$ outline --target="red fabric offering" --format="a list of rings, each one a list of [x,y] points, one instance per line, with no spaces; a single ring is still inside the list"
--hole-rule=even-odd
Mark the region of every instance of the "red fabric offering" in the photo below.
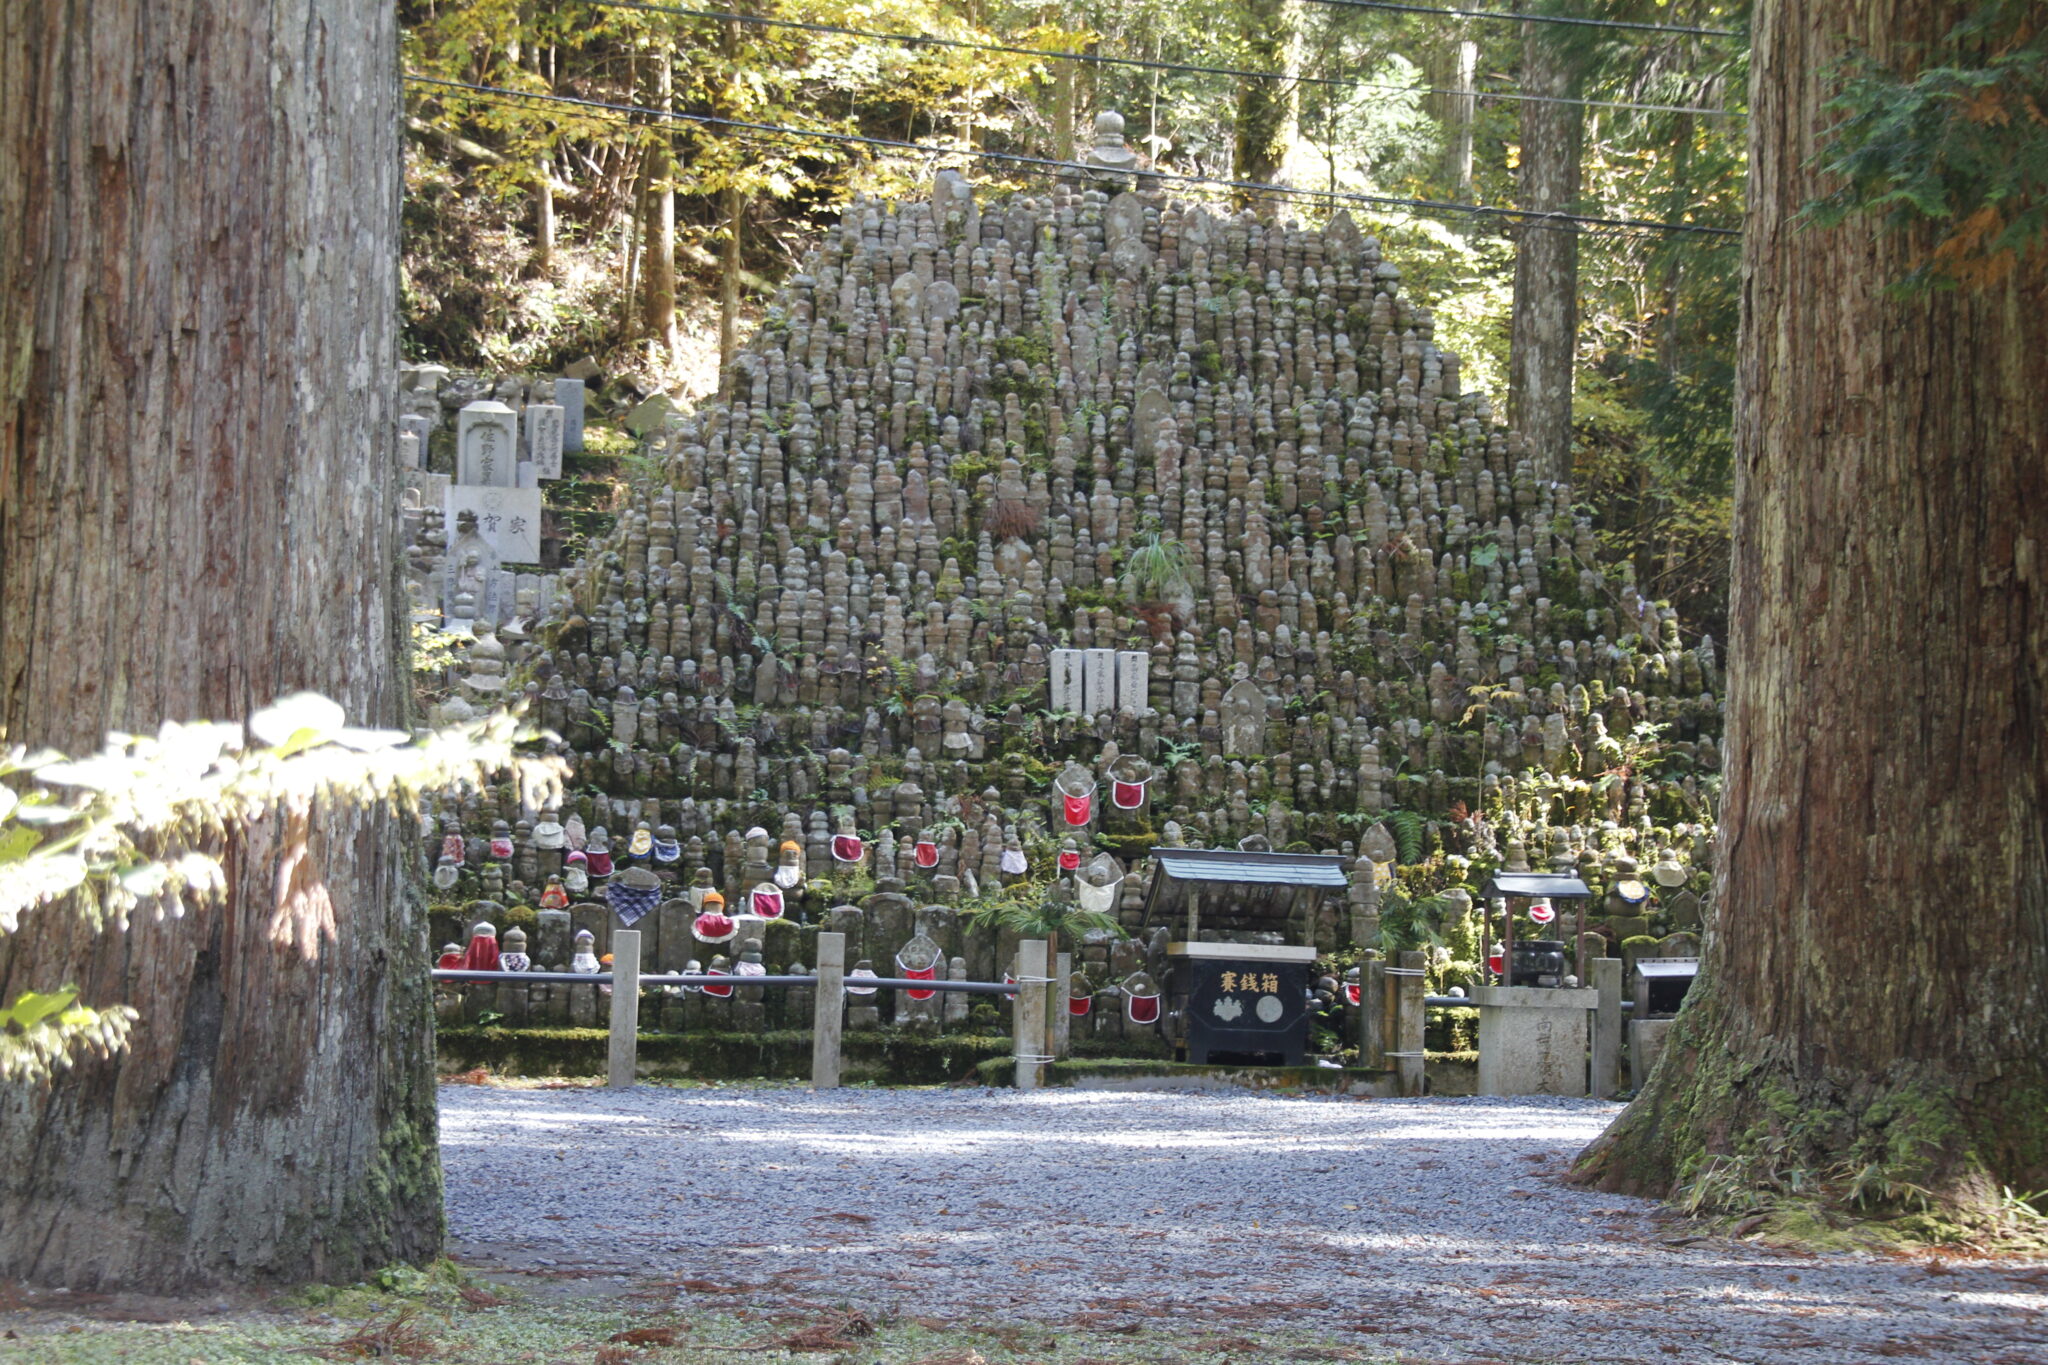
[[[1118,780],[1112,780],[1112,802],[1118,809],[1131,810],[1140,808],[1145,803],[1146,787],[1145,782],[1131,783]]]
[[[1085,826],[1090,822],[1092,811],[1092,795],[1083,796],[1063,795],[1063,809],[1065,822],[1070,826]]]

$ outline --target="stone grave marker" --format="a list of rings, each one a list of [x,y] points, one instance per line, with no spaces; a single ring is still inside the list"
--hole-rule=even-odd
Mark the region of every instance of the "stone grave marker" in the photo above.
[[[528,405],[525,412],[528,457],[534,467],[537,479],[554,480],[562,477],[562,458],[565,447],[565,409],[557,404],[537,403]]]
[[[1083,678],[1084,709],[1091,717],[1116,708],[1116,651],[1105,648],[1087,649]]]
[[[584,448],[585,409],[587,389],[583,379],[565,377],[554,380],[555,402],[563,410],[563,450],[568,453],[581,453]]]
[[[1122,651],[1117,654],[1116,664],[1117,678],[1117,708],[1121,714],[1135,717],[1143,715],[1149,704],[1149,655],[1142,651]]]
[[[476,514],[477,534],[489,545],[501,563],[533,563],[540,559],[541,490],[455,484],[449,486],[445,495],[446,524],[454,528],[465,510]]]
[[[478,401],[463,407],[459,413],[457,482],[463,486],[512,488],[516,484],[517,445],[514,426],[515,414],[509,406],[493,401]]]
[[[1051,652],[1050,677],[1050,709],[1057,713],[1078,713],[1082,711],[1084,700],[1083,677],[1083,652],[1075,649],[1056,649]]]

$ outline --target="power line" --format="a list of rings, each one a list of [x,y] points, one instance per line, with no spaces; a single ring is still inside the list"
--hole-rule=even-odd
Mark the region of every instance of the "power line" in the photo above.
[[[467,91],[484,97],[544,102],[658,119],[679,120],[704,126],[844,145],[870,146],[930,158],[953,156],[1037,167],[1060,173],[1101,174],[1102,168],[1080,163],[993,150],[934,147],[909,141],[764,123],[448,80],[406,73],[404,79],[415,84]],[[1350,203],[1377,208],[1406,208],[1537,223],[1552,227],[1567,224],[1641,232],[1670,232],[1739,237],[1736,229],[1693,224],[1560,213],[1539,213],[1516,209],[1329,190],[1315,190],[1275,184],[1149,170],[1132,174],[1161,183],[1214,186],[1242,192]]]
[[[1604,29],[1640,31],[1692,36],[1743,37],[1740,30],[1548,14],[1435,7],[1426,5],[1394,3],[1389,0],[1308,0],[1308,2],[1334,7],[1377,11],[1493,20],[1520,23],[1544,23]]]
[[[1039,49],[944,38],[929,35],[866,30],[812,21],[789,20],[748,13],[708,11],[629,0],[587,0],[596,7],[636,11],[891,42],[1120,67],[1401,93],[1473,97],[1521,102],[1732,117],[1731,111],[1705,106],[1667,105],[1490,91],[1410,86],[1350,80],[1341,78],[1113,56],[1063,50]]]

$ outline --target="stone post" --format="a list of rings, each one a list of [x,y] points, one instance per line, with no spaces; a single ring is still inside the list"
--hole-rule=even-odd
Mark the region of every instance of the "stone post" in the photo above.
[[[1046,1036],[1046,979],[1048,975],[1047,942],[1041,938],[1019,941],[1016,975],[1018,986],[1013,1009],[1013,1051],[1015,1062],[1015,1087],[1020,1090],[1037,1089],[1042,1083],[1045,1058],[1040,1052]]]
[[[1394,1000],[1394,1046],[1388,1053],[1397,1064],[1400,1095],[1411,1097],[1423,1095],[1425,1083],[1425,1058],[1424,953],[1412,950],[1400,954],[1400,967],[1391,970],[1387,990]]]
[[[841,1040],[843,1017],[843,978],[845,963],[845,934],[833,932],[820,932],[817,942],[817,979],[813,1033],[812,1085],[817,1091],[839,1087]]]
[[[1068,985],[1073,969],[1073,958],[1071,952],[1062,952],[1057,955],[1056,966],[1046,990],[1053,1045],[1051,1052],[1056,1059],[1065,1059],[1071,1055],[1071,1015],[1067,1000],[1069,992]]]
[[[1361,962],[1360,1049],[1360,1066],[1369,1070],[1386,1070],[1388,1065],[1386,1057],[1387,1032],[1385,1024],[1386,1004],[1385,962],[1375,957]]]
[[[1591,1057],[1590,1090],[1594,1098],[1611,1099],[1618,1090],[1622,1023],[1622,960],[1603,957],[1593,960],[1591,968],[1592,984],[1598,993]]]
[[[608,1086],[617,1089],[631,1088],[635,1082],[638,1024],[640,935],[638,931],[621,929],[614,932],[611,939],[612,965],[612,988],[608,1066]]]

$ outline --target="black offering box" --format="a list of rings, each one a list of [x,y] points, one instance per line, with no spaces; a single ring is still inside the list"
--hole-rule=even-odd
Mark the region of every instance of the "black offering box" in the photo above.
[[[1169,994],[1185,1059],[1196,1064],[1227,1060],[1257,1064],[1302,1065],[1306,1055],[1310,972],[1317,953],[1310,940],[1316,905],[1326,891],[1344,892],[1349,886],[1343,859],[1333,855],[1283,854],[1258,851],[1157,848],[1151,850],[1154,870],[1146,901],[1145,923],[1168,926]]]

